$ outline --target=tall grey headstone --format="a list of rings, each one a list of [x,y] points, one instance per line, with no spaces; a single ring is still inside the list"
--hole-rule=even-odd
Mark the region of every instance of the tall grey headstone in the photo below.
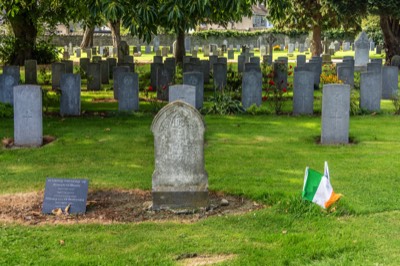
[[[104,84],[109,84],[109,66],[108,61],[102,61],[100,62],[101,72],[101,83]]]
[[[70,74],[74,73],[73,72],[73,61],[71,60],[63,60],[60,62],[65,64],[65,73]]]
[[[60,88],[60,84],[61,76],[66,73],[66,67],[64,63],[52,63],[52,88],[53,90],[58,89]]]
[[[1,74],[0,77],[0,102],[3,103],[7,103],[13,105],[14,101],[13,93],[13,87],[18,85],[18,83],[14,76],[7,74]]]
[[[24,64],[25,70],[25,84],[37,84],[37,61],[35,60],[25,60]]]
[[[42,91],[40,86],[34,85],[20,85],[13,88],[14,100],[14,144],[17,146],[25,146],[34,147],[41,146],[43,142],[43,129],[42,106]]]
[[[61,87],[60,108],[60,116],[80,116],[81,106],[80,94],[81,92],[81,78],[79,74],[72,74],[68,73],[61,76],[61,83],[60,89]]]
[[[126,72],[130,72],[130,70],[128,66],[117,66],[113,68],[113,82],[114,80],[113,87],[113,91],[114,99],[118,99],[119,91],[119,82],[118,84],[119,79],[119,75]]]
[[[257,106],[260,106],[262,102],[262,75],[260,71],[250,70],[252,71],[247,71],[243,73],[242,86],[242,102],[243,108],[247,109],[254,104]]]
[[[349,65],[346,63],[337,63],[336,68],[337,66],[337,78],[343,82],[344,84],[348,84],[352,89],[354,86],[354,65],[353,67]]]
[[[18,66],[10,65],[7,65],[3,66],[3,74],[12,75],[17,82],[17,84],[20,84],[20,67]]]
[[[139,110],[139,82],[137,73],[127,72],[122,72],[118,77],[118,110],[127,112]]]
[[[151,130],[154,135],[155,159],[155,169],[152,178],[152,187],[153,209],[174,208],[203,208],[208,206],[208,175],[204,167],[205,163],[204,156],[204,139],[205,127],[203,119],[201,115],[195,108],[188,104],[181,101],[175,101],[163,107],[153,120]]]
[[[126,41],[121,41],[118,47],[118,62],[119,62],[123,63],[124,61],[124,57],[127,55],[129,55],[129,46]]]
[[[101,67],[100,63],[90,63],[88,64],[87,81],[87,90],[101,90]]]
[[[202,67],[203,72],[204,82],[205,84],[209,84],[210,82],[210,64],[208,60],[200,60],[200,63]]]
[[[204,74],[201,72],[187,72],[183,74],[183,84],[190,85],[195,87],[195,108],[199,109],[203,107],[204,89]]]
[[[238,73],[242,73],[244,71],[245,59],[246,59],[245,55],[239,55],[238,58]]]
[[[223,63],[214,63],[213,67],[214,69],[213,73],[214,83],[214,87],[219,90],[222,90],[227,84],[227,65]]]
[[[90,59],[86,58],[80,58],[80,67],[87,76],[87,74],[88,64],[90,63]]]
[[[349,142],[349,138],[350,92],[350,85],[332,84],[327,84],[323,86],[322,107],[322,115],[321,144],[346,144]]]
[[[173,102],[178,100],[186,103],[190,105],[195,108],[196,102],[196,87],[191,85],[183,84],[184,85],[179,84],[178,85],[174,85],[169,87],[169,102]]]
[[[106,61],[108,62],[109,72],[109,79],[113,79],[113,71],[114,67],[118,66],[117,65],[117,60],[114,58],[107,58]]]
[[[150,66],[150,84],[155,90],[157,87],[157,74],[158,68],[163,67],[163,64],[161,63],[151,63]]]
[[[371,111],[380,111],[380,104],[382,93],[382,74],[377,72],[362,72],[360,78],[360,108],[364,110]]]
[[[168,101],[169,91],[170,84],[172,83],[172,73],[170,73],[168,69],[163,65],[158,68],[157,69],[157,78],[156,82],[157,94],[157,99],[160,100],[164,101]]]
[[[356,69],[365,69],[366,66],[369,61],[369,51],[370,45],[369,40],[366,33],[363,31],[355,42],[355,65]]]
[[[314,91],[314,77],[315,73],[308,71],[295,71],[294,75],[293,94],[293,115],[313,115]]]
[[[383,66],[382,71],[382,99],[392,99],[398,95],[398,68],[395,66]]]
[[[304,66],[302,65],[306,64],[306,56],[304,55],[297,55],[297,59],[296,61],[297,65],[295,66],[299,67]]]

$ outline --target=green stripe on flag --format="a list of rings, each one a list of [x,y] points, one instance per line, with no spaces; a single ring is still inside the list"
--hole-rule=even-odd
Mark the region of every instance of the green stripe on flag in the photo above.
[[[320,183],[323,176],[324,175],[312,169],[308,168],[308,171],[306,181],[304,187],[303,194],[302,192],[302,197],[310,201],[313,201],[315,194],[316,193]]]

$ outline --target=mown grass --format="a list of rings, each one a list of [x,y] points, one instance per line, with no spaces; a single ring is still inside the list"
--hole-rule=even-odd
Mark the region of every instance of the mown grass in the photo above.
[[[389,101],[382,101],[382,112],[376,115],[368,114],[350,117],[350,135],[356,143],[348,145],[319,145],[316,140],[320,134],[321,119],[319,115],[294,117],[289,115],[264,115],[206,116],[205,168],[208,172],[210,190],[245,196],[268,206],[264,209],[241,215],[230,215],[210,218],[193,224],[165,223],[66,225],[25,226],[14,224],[0,224],[0,265],[174,265],[179,263],[178,257],[194,253],[202,255],[235,254],[234,258],[220,265],[398,265],[400,242],[398,227],[400,215],[398,194],[400,161],[400,143],[398,132],[400,117],[392,115],[393,108]],[[88,110],[107,113],[106,117],[91,114],[73,118],[53,116],[44,116],[43,134],[57,136],[57,141],[37,149],[0,149],[0,194],[44,190],[45,177],[86,178],[90,179],[90,189],[110,188],[151,189],[151,177],[154,167],[153,137],[149,127],[155,114],[150,111],[149,103],[141,102],[141,112],[133,114],[118,114],[116,103],[94,103],[90,99],[111,97],[111,92],[103,91],[95,93],[83,92],[83,106]],[[325,159],[329,162],[332,184],[336,192],[345,195],[337,205],[327,211],[300,199],[306,165],[322,172]],[[0,137],[13,137],[13,119],[0,118]],[[285,109],[290,110],[292,103],[288,103]]]

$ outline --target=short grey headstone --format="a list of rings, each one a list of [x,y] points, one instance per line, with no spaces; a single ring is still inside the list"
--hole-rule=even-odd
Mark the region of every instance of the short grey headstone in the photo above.
[[[25,70],[25,84],[37,84],[37,61],[35,60],[25,60],[24,64]]]
[[[157,88],[157,74],[158,68],[163,67],[163,64],[161,63],[151,63],[150,66],[150,84],[154,89]]]
[[[352,89],[354,86],[354,66],[352,67],[345,63],[338,63],[336,67],[337,67],[337,75],[338,79],[342,81],[344,84],[348,84]]]
[[[382,99],[392,99],[398,95],[398,68],[395,66],[383,66],[382,71]]]
[[[87,81],[87,90],[101,90],[101,67],[100,63],[90,63],[88,64]]]
[[[80,58],[80,67],[83,71],[86,75],[87,74],[88,64],[90,63],[90,59],[86,58]]]
[[[13,87],[14,101],[14,144],[17,146],[37,147],[42,145],[43,141],[43,129],[42,106],[42,91],[40,86],[34,85],[21,85]]]
[[[199,109],[203,107],[204,89],[204,77],[203,72],[187,72],[183,74],[183,84],[190,85],[195,87],[195,108]]]
[[[347,144],[349,141],[349,132],[350,98],[350,85],[332,84],[327,84],[323,86],[322,107],[322,113],[321,144]]]
[[[137,111],[139,110],[139,86],[138,73],[124,72],[118,76],[118,110],[126,112]]]
[[[213,71],[213,65],[218,62],[218,56],[214,55],[210,55],[212,56],[209,56],[210,70],[212,73]]]
[[[5,103],[13,105],[14,101],[13,93],[13,87],[18,85],[18,83],[14,76],[7,74],[1,74],[0,77],[0,101],[1,103]]]
[[[129,55],[129,46],[126,41],[121,41],[118,47],[118,62],[119,62],[123,63],[124,61],[124,57],[127,55]]]
[[[277,90],[282,90],[285,88],[287,88],[287,76],[288,78],[287,71],[287,64],[285,64],[285,61],[276,61],[278,62],[274,62],[274,80],[275,86],[279,89]]]
[[[124,58],[124,63],[134,63],[134,57],[131,55],[125,55]]]
[[[217,62],[220,63],[227,64],[227,58],[225,57],[218,57]]]
[[[260,65],[260,57],[250,57],[250,58],[249,62],[252,63],[254,63]]]
[[[81,106],[80,94],[81,92],[81,78],[79,74],[68,74],[63,74],[61,77],[61,84],[60,89],[61,87],[60,108],[60,116],[80,116]]]
[[[19,85],[20,83],[20,67],[18,66],[10,65],[7,65],[3,66],[3,74],[12,75]]]
[[[152,189],[153,209],[184,208],[203,208],[208,206],[208,176],[204,166],[204,137],[205,127],[203,119],[200,113],[192,106],[181,101],[176,101],[167,105],[157,114],[152,123],[151,130],[154,135],[155,159],[155,169],[152,178]]]
[[[109,79],[113,79],[113,71],[114,67],[118,66],[117,65],[117,60],[114,58],[107,58],[106,61],[108,62],[109,70]]]
[[[308,71],[295,71],[294,75],[293,94],[293,115],[313,115],[314,91],[314,77],[315,73]]]
[[[234,59],[234,50],[230,49],[228,51],[228,59]]]
[[[63,63],[52,63],[52,89],[55,90],[60,88],[60,84],[61,76],[66,73],[66,65]]]
[[[63,60],[60,62],[65,64],[65,73],[70,74],[74,73],[73,72],[73,61],[71,60]]]
[[[246,59],[245,55],[239,55],[238,58],[238,73],[242,73],[244,71],[245,59]]]
[[[380,104],[382,93],[382,74],[377,72],[362,72],[360,78],[360,108],[367,111],[380,111]]]
[[[157,94],[157,99],[160,100],[164,101],[168,101],[169,92],[169,88],[172,81],[173,73],[172,73],[163,65],[157,68],[157,74],[156,78],[157,78],[156,82]]]
[[[355,67],[361,69],[365,67],[369,61],[369,51],[370,45],[369,40],[366,33],[363,31],[355,42]]]
[[[183,84],[184,85],[179,84],[177,85],[173,85],[169,87],[169,102],[173,102],[178,100],[186,103],[190,105],[195,108],[196,102],[196,87],[191,85]]]
[[[109,84],[109,66],[108,61],[102,61],[100,62],[101,68],[101,83],[104,84]]]
[[[118,99],[119,87],[119,82],[118,84],[119,79],[119,75],[126,72],[130,72],[130,70],[128,66],[117,66],[113,68],[113,82],[114,80],[113,87],[113,91],[114,99]],[[155,86],[154,87],[155,89]]]
[[[81,49],[79,48],[78,47],[75,51],[77,59],[78,58],[82,57],[81,56]]]
[[[200,60],[200,64],[201,64],[204,76],[204,82],[205,84],[209,84],[210,82],[210,64],[208,60]]]
[[[255,71],[261,72],[261,69],[260,64],[254,63],[245,63],[244,70],[244,72]]]
[[[296,66],[300,67],[304,65],[305,63],[306,65],[306,56],[304,55],[297,55],[297,59],[296,61],[297,65]]]
[[[131,72],[135,72],[135,64],[133,63],[117,63],[117,66],[125,66],[129,67],[129,71]]]
[[[262,102],[262,75],[260,71],[251,70],[249,71],[246,70],[243,74],[242,85],[242,104],[244,109],[248,109],[249,107],[253,105],[260,106]]]

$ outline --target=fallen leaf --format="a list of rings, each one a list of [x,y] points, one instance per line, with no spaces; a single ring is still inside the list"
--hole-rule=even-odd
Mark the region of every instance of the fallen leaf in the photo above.
[[[106,128],[105,131],[111,131],[111,129],[110,128]]]
[[[287,230],[284,230],[283,229],[282,234],[287,234]]]
[[[59,244],[62,245],[66,244],[65,243],[65,241],[63,240],[59,240]]]
[[[52,210],[52,214],[56,215],[57,216],[63,215],[61,214],[63,213],[61,209],[61,208],[57,208]]]
[[[64,211],[66,215],[67,214],[68,216],[69,212],[70,209],[71,205],[72,204],[68,204],[65,209]]]

